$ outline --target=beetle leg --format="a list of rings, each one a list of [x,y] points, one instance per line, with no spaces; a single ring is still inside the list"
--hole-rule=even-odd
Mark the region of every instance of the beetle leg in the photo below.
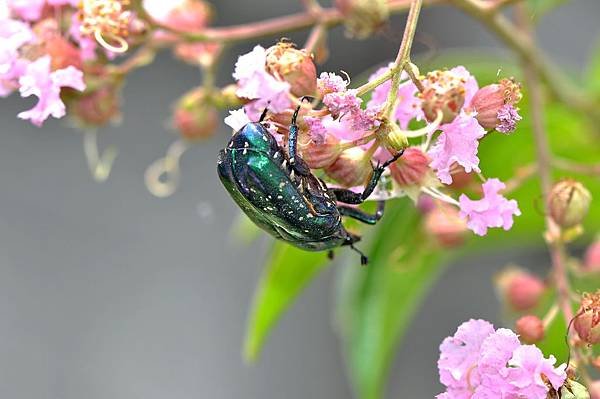
[[[302,176],[306,176],[310,174],[310,169],[303,160],[298,153],[297,149],[298,143],[297,144],[299,130],[296,123],[301,104],[296,109],[292,117],[291,124],[289,128],[288,144],[289,160],[290,165],[296,173]],[[300,101],[302,102],[305,99],[311,97],[302,97]]]
[[[385,169],[403,155],[403,151],[400,151],[391,158],[382,164],[379,164],[373,168],[373,173],[365,189],[361,194],[345,189],[334,188],[331,191],[335,196],[338,201],[349,204],[359,204],[365,201],[372,193],[376,187]]]
[[[378,201],[377,209],[375,214],[369,214],[359,209],[352,207],[341,205],[337,207],[339,212],[343,216],[347,216],[360,221],[364,223],[374,225],[380,220],[384,213],[385,201]]]
[[[334,252],[333,250],[329,250],[327,253],[327,256],[329,260],[334,260],[335,256]]]
[[[367,265],[368,263],[368,259],[366,255],[364,253],[354,246],[354,242],[355,243],[361,240],[361,237],[357,235],[353,234],[349,232],[346,232],[346,236],[345,241],[342,245],[345,246],[349,246],[353,251],[357,252],[360,256],[360,261],[362,266]]]

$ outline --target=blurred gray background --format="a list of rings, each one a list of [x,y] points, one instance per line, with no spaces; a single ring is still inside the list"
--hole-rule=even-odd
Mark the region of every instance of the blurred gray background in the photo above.
[[[92,180],[85,164],[80,133],[63,121],[50,120],[40,130],[15,117],[32,103],[14,96],[0,104],[0,397],[15,399],[101,399],[350,398],[351,394],[331,320],[333,269],[328,270],[306,291],[271,336],[260,362],[254,366],[243,365],[240,352],[247,312],[268,240],[258,241],[259,250],[232,243],[228,233],[238,211],[219,184],[215,171],[216,152],[226,142],[229,131],[222,127],[217,137],[191,150],[183,157],[181,189],[169,199],[155,199],[144,189],[143,170],[162,154],[175,136],[164,128],[173,101],[198,81],[198,72],[164,54],[154,64],[130,76],[124,95],[123,124],[100,131],[100,145],[115,144],[121,150],[110,179],[101,185]],[[527,266],[544,268],[543,251],[530,251],[460,261],[448,269],[424,304],[395,359],[387,397],[429,398],[440,392],[436,366],[439,342],[469,316],[493,318],[499,313],[490,278],[506,262],[516,259]],[[600,1],[576,0],[544,18],[539,32],[542,44],[558,63],[579,73],[599,33]],[[475,22],[446,6],[424,10],[417,34],[416,52],[426,50],[419,40],[433,41],[439,49],[455,47],[495,48],[498,44]],[[321,70],[344,70],[353,75],[395,56],[405,17],[395,17],[387,34],[362,42],[346,40],[340,27],[330,35],[331,57]],[[301,9],[299,1],[258,0],[250,2],[214,1],[219,24],[241,23]],[[253,42],[235,48],[224,62],[219,80],[229,82],[235,55],[251,49]],[[302,44],[305,34],[288,35]],[[267,47],[277,38],[261,41]]]

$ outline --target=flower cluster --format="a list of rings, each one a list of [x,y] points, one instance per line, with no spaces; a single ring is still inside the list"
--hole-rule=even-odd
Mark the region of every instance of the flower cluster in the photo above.
[[[373,88],[369,101],[365,103],[361,97],[367,90],[349,87],[350,79],[331,72],[322,72],[318,78],[311,58],[305,51],[296,49],[285,41],[267,49],[257,46],[250,52],[239,57],[233,75],[236,81],[235,93],[245,104],[224,120],[236,131],[250,121],[257,121],[265,107],[270,111],[267,119],[277,139],[286,137],[290,117],[301,95],[316,97],[321,107],[303,105],[298,122],[300,130],[300,148],[303,158],[312,169],[321,169],[337,184],[350,188],[364,184],[372,172],[371,162],[385,161],[396,151],[405,150],[405,155],[389,168],[387,188],[377,188],[374,198],[379,199],[408,195],[416,201],[422,193],[459,208],[457,217],[467,222],[459,224],[479,235],[485,235],[489,228],[511,229],[514,216],[521,215],[516,201],[507,199],[499,193],[507,186],[495,177],[485,180],[479,190],[484,196],[474,201],[462,193],[457,201],[440,190],[445,184],[451,190],[457,187],[459,174],[481,173],[478,149],[480,141],[493,129],[505,134],[513,131],[519,118],[516,106],[521,97],[519,85],[511,79],[503,79],[498,83],[480,88],[474,76],[464,67],[432,71],[415,83],[403,72],[395,99],[390,97],[392,83],[389,78]],[[390,64],[375,71],[370,77],[367,86],[378,80],[394,66]],[[419,124],[424,126],[415,130],[408,129]]]
[[[459,326],[455,334],[445,339],[440,346],[440,355],[438,366],[441,383],[446,386],[446,391],[436,397],[440,399],[453,399],[512,398],[545,399],[550,390],[559,391],[566,379],[566,364],[555,367],[556,359],[552,356],[545,358],[540,349],[533,345],[522,345],[517,335],[512,330],[501,328],[496,330],[488,321],[472,319]]]

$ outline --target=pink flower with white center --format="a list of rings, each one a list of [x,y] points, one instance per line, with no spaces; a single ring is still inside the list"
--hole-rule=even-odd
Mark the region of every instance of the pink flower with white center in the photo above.
[[[465,171],[469,173],[472,171],[480,172],[479,166],[479,159],[477,155],[479,140],[487,133],[478,123],[476,119],[462,111],[451,123],[445,124],[439,128],[442,132],[428,154],[432,160],[430,166],[435,170],[438,177],[442,183],[448,184],[452,183],[452,177],[450,171],[451,167],[455,162],[464,167]]]
[[[494,332],[494,328],[492,324],[484,320],[476,320],[472,319],[459,326],[454,336],[445,338],[440,347],[440,357],[438,361],[438,366],[440,377],[440,382],[448,388],[448,393],[455,395],[450,397],[459,397],[471,387],[478,383],[479,377],[477,367],[477,363],[481,346],[485,339]]]
[[[484,197],[480,200],[471,200],[464,193],[459,197],[460,211],[460,216],[467,219],[467,227],[472,230],[475,234],[482,236],[487,234],[487,229],[494,227],[501,227],[505,230],[509,230],[513,224],[513,216],[519,216],[521,213],[515,200],[509,200],[497,193],[505,188],[505,184],[495,178],[490,178],[482,186]]]
[[[440,380],[447,388],[446,392],[438,395],[437,399],[495,399],[499,398],[514,399],[520,398],[529,399],[545,399],[550,389],[544,382],[542,375],[546,377],[555,390],[559,390],[566,379],[566,364],[554,367],[556,360],[552,355],[546,360],[538,348],[532,345],[521,345],[516,334],[509,329],[499,329],[495,332],[492,325],[482,320],[470,320],[461,325],[454,336],[446,338],[440,347],[441,352],[438,364]],[[454,366],[449,369],[455,374],[449,374],[448,364]]]
[[[338,75],[334,73],[322,72],[317,80],[317,88],[322,97],[327,94],[335,92],[340,92],[345,91],[349,82]]]
[[[506,134],[511,133],[515,130],[517,122],[523,118],[518,114],[516,109],[513,105],[509,104],[505,104],[498,112],[497,117],[500,123],[496,126],[496,130],[502,133]]]
[[[418,89],[411,80],[401,83],[398,90],[398,101],[395,112],[395,118],[401,128],[405,130],[412,119],[420,120],[423,116],[421,108],[421,100],[416,96]],[[376,107],[381,108],[387,100],[391,86],[391,81],[389,80],[378,86],[373,90],[371,99],[366,106],[372,108]],[[379,69],[368,78],[371,82],[389,70],[389,67],[384,67]],[[403,73],[401,79],[407,79],[407,75]]]
[[[18,117],[22,119],[29,119],[35,126],[41,126],[50,115],[56,118],[60,118],[65,115],[65,106],[60,97],[60,91],[62,87],[70,87],[76,90],[82,91],[86,88],[83,79],[83,73],[75,67],[71,66],[51,72],[50,66],[51,60],[49,56],[44,56],[29,64],[24,73],[19,80],[21,97],[27,97],[33,95],[39,98],[38,103],[30,110],[19,113]]]
[[[239,57],[233,75],[239,84],[235,94],[241,97],[254,100],[244,106],[250,118],[258,117],[264,108],[268,106],[271,111],[278,113],[283,111],[291,106],[290,93],[290,87],[289,83],[278,80],[267,72],[265,68],[266,62],[266,50],[260,46],[255,46],[251,52]]]
[[[8,7],[13,13],[22,18],[29,21],[35,21],[40,19],[44,7],[46,2],[45,0],[7,0]]]

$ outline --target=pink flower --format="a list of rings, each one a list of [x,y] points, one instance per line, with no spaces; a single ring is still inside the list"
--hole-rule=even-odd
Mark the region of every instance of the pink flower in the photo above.
[[[338,75],[334,73],[322,72],[317,80],[317,88],[320,94],[324,96],[329,93],[336,92],[341,92],[346,90],[348,82]]]
[[[329,93],[324,96],[323,101],[333,116],[336,117],[353,114],[354,113],[360,112],[361,108],[362,100],[356,96],[356,90],[344,90],[344,91]]]
[[[549,391],[542,378],[542,374],[546,377],[554,389],[558,390],[562,385],[566,378],[566,363],[555,368],[556,359],[551,355],[548,359],[544,358],[541,350],[534,345],[522,345],[515,350],[506,370],[508,382],[512,388],[512,392],[515,397],[535,398],[544,399]]]
[[[12,19],[0,19],[0,96],[5,96],[11,93],[17,85],[17,80],[21,74],[27,62],[19,58],[19,48],[23,45],[33,40],[34,36],[28,25],[20,21]]]
[[[515,200],[508,200],[497,192],[505,188],[505,184],[495,178],[490,178],[482,185],[484,196],[482,200],[471,200],[464,193],[459,197],[460,211],[460,216],[467,219],[467,226],[478,235],[482,236],[486,234],[489,227],[501,227],[508,231],[513,226],[513,216],[519,216],[521,213]]]
[[[440,375],[440,382],[446,386],[452,392],[461,394],[471,386],[473,386],[479,378],[476,366],[482,344],[487,337],[494,332],[494,328],[492,324],[483,320],[476,320],[472,319],[459,326],[454,336],[445,338],[440,347],[440,357],[438,361],[438,367]]]
[[[307,124],[310,136],[313,142],[317,144],[323,144],[325,141],[325,137],[327,134],[327,130],[323,124],[322,118],[317,117],[305,116],[303,121]]]
[[[556,360],[552,355],[546,360],[538,348],[532,345],[521,345],[516,334],[509,329],[498,329],[496,332],[491,324],[482,320],[469,320],[461,325],[454,336],[446,338],[440,347],[441,352],[438,364],[440,380],[448,389],[436,397],[440,399],[495,399],[499,398],[514,399],[520,398],[529,399],[546,399],[549,389],[543,381],[542,374],[549,380],[554,389],[559,390],[566,378],[566,364],[554,368]]]
[[[412,81],[406,81],[399,86],[398,95],[398,101],[395,112],[395,117],[402,129],[407,129],[409,122],[413,119],[421,120],[423,115],[421,108],[421,100],[415,94],[419,91]],[[387,100],[391,86],[391,81],[389,80],[374,88],[371,99],[367,104],[368,108],[381,107]],[[373,81],[378,77],[389,70],[389,67],[382,67],[369,77],[369,81]],[[402,77],[404,79],[408,78],[404,73]]]
[[[475,118],[463,112],[451,122],[440,127],[442,132],[436,142],[428,153],[432,160],[430,165],[435,170],[438,177],[443,183],[448,184],[452,183],[452,177],[450,173],[450,169],[453,163],[457,163],[463,167],[467,173],[474,171],[479,172],[479,159],[477,156],[478,144],[478,140],[486,134],[485,130],[480,126]]]
[[[463,83],[465,90],[465,100],[464,102],[465,106],[469,105],[479,88],[477,81],[473,75],[463,66],[458,66],[451,69],[449,71],[459,78]]]
[[[17,15],[22,18],[26,20],[33,21],[40,19],[43,9],[45,5],[45,0],[7,0],[7,3],[10,9]]]
[[[239,84],[235,94],[241,97],[253,100],[244,107],[247,113],[251,119],[256,119],[267,105],[271,111],[278,113],[283,111],[291,106],[291,102],[289,98],[290,88],[289,83],[278,80],[267,72],[265,68],[266,58],[266,50],[260,46],[255,46],[251,52],[239,57],[233,75]]]
[[[508,134],[514,131],[516,127],[516,123],[523,118],[518,114],[516,109],[513,105],[509,104],[505,104],[498,112],[497,117],[498,117],[499,123],[495,129],[499,132]]]
[[[24,73],[19,80],[21,97],[26,97],[34,95],[39,99],[38,103],[30,110],[19,113],[18,117],[22,119],[28,119],[37,126],[41,126],[44,121],[51,115],[56,118],[60,118],[65,115],[65,106],[60,97],[60,91],[62,87],[69,87],[81,91],[85,90],[85,84],[83,80],[83,73],[75,67],[71,66],[51,72],[50,67],[51,60],[49,56],[44,56],[29,64]]]

